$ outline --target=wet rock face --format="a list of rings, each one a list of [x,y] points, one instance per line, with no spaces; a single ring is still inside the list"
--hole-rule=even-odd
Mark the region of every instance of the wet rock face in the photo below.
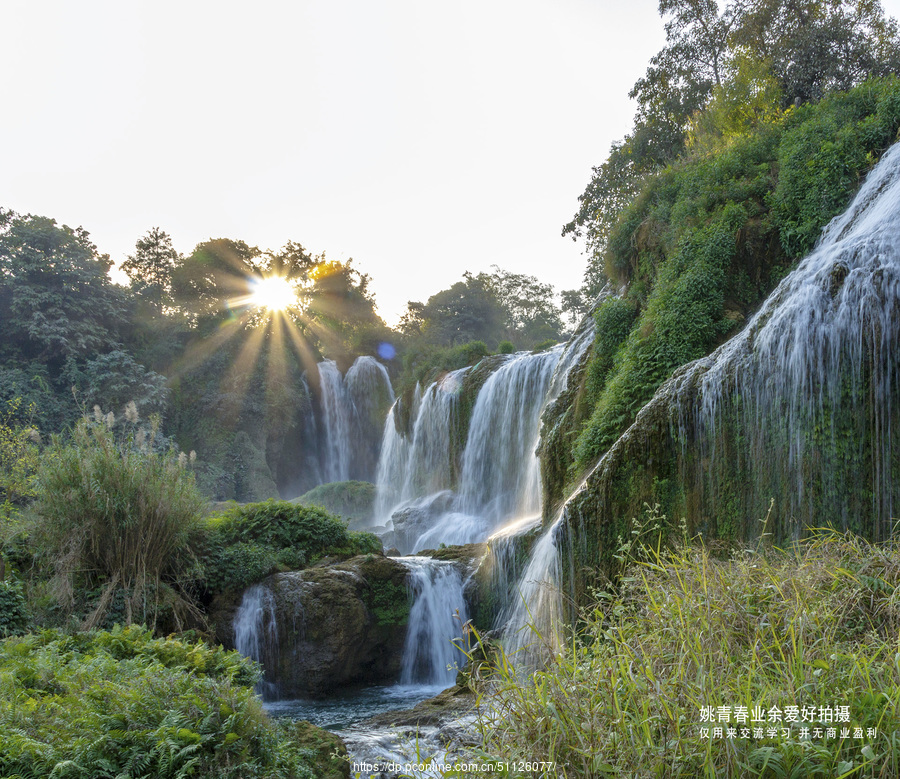
[[[276,684],[280,698],[324,696],[340,686],[395,680],[399,674],[409,609],[409,597],[406,590],[407,568],[391,559],[373,555],[355,558],[339,565],[273,575],[264,583],[273,593],[278,635],[276,667],[266,669],[267,679]]]
[[[435,522],[452,508],[455,496],[451,490],[445,490],[421,499],[411,506],[407,506],[397,511],[392,514],[393,532],[393,540],[396,546],[402,549],[414,549],[417,540],[425,531],[434,526]]]

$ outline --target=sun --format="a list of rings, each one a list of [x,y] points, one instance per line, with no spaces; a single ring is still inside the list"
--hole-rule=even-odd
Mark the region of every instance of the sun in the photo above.
[[[297,305],[298,299],[297,292],[294,286],[285,278],[276,276],[270,276],[252,282],[251,304],[260,308],[265,308],[271,311],[281,311]]]

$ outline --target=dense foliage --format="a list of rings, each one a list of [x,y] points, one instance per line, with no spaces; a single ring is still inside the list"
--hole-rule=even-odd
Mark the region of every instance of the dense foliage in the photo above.
[[[268,500],[264,502],[234,507],[209,520],[209,527],[198,552],[202,568],[202,583],[207,592],[238,591],[276,571],[299,570],[326,556],[348,557],[382,550],[381,543],[373,534],[349,531],[345,522],[321,508],[285,501]]]
[[[578,468],[584,468],[603,454],[633,420],[637,412],[676,367],[704,355],[738,329],[795,261],[808,252],[825,223],[845,208],[864,175],[897,134],[900,123],[900,82],[893,79],[869,82],[846,93],[832,95],[818,103],[794,108],[713,153],[690,155],[646,180],[638,196],[622,211],[609,235],[603,272],[626,290],[620,297],[606,297],[595,313],[599,331],[587,377],[584,417],[590,414],[575,445],[574,456]]]
[[[808,0],[786,3],[775,0],[734,0],[725,4],[700,0],[660,0],[659,11],[666,20],[666,46],[652,58],[645,76],[638,80],[630,94],[639,103],[632,130],[623,140],[612,145],[607,161],[594,168],[593,178],[579,199],[581,208],[562,233],[585,238],[591,255],[579,299],[585,308],[605,284],[604,257],[621,210],[639,193],[646,180],[688,152],[717,149],[763,124],[786,108],[818,100],[838,90],[848,90],[872,77],[883,77],[897,72],[900,65],[900,37],[895,20],[885,18],[879,3],[868,0]]]
[[[273,777],[303,779],[315,777],[314,755],[294,745],[288,734],[267,719],[251,687],[259,677],[259,667],[235,653],[174,639],[154,639],[148,629],[133,627],[104,632],[70,635],[49,631],[0,642],[0,775],[38,778],[52,776],[96,779],[119,777]]]

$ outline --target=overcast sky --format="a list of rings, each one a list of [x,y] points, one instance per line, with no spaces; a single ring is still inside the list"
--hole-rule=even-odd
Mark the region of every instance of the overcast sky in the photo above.
[[[292,2],[126,2],[3,0],[0,4],[0,67],[4,75],[0,113],[0,205],[87,228],[100,250],[119,263],[150,227],[161,226],[183,253],[210,237],[229,237],[274,250],[290,239],[333,259],[354,258],[357,269],[370,274],[381,314],[393,325],[409,300],[422,300],[459,279],[464,271],[488,270],[492,264],[537,276],[560,290],[579,286],[585,262],[581,246],[561,237],[561,226],[571,218],[594,165],[603,161],[610,143],[627,133],[635,109],[626,93],[665,40],[656,0],[455,0],[296,0]],[[883,3],[896,16],[900,0]]]

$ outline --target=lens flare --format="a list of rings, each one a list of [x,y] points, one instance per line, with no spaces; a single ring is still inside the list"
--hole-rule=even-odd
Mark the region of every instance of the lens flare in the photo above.
[[[260,308],[265,308],[271,311],[281,311],[297,305],[298,299],[297,291],[291,283],[285,278],[276,276],[271,276],[252,282],[251,304]]]

